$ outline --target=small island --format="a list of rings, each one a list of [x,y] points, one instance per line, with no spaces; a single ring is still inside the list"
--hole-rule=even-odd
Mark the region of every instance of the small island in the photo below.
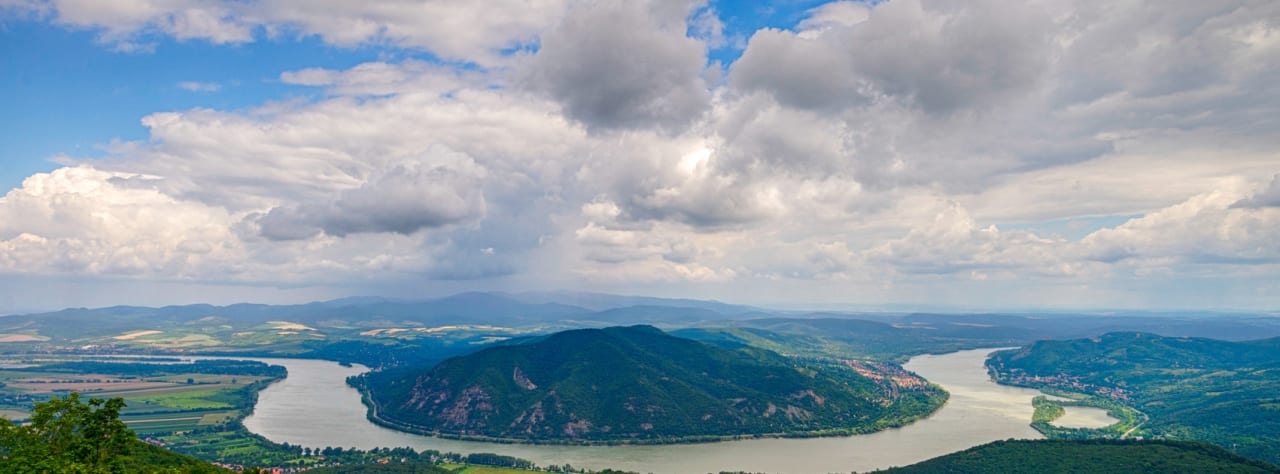
[[[512,442],[593,444],[698,442],[761,436],[809,437],[862,434],[907,424],[932,414],[947,400],[946,391],[892,364],[847,360],[785,357],[770,351],[742,345],[715,345],[672,336],[648,325],[566,331],[507,345],[491,347],[429,367],[404,368],[372,372],[350,380],[363,394],[372,421],[399,430],[454,438]]]

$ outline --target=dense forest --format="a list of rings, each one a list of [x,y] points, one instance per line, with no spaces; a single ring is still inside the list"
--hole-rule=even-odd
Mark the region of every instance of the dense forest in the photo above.
[[[1234,342],[1197,338],[1172,338],[1140,333],[1112,333],[1100,337],[1063,341],[1041,341],[1020,349],[995,353],[988,362],[989,369],[1001,383],[1005,383],[1087,394],[1124,404],[1145,414],[1147,419],[1132,435],[1171,439],[1208,441],[1236,452],[1272,462],[1280,460],[1280,339]]]
[[[897,474],[928,474],[933,473],[966,474],[1065,473],[1127,474],[1139,472],[1158,473],[1192,473],[1227,472],[1239,474],[1280,472],[1280,467],[1246,458],[1209,444],[1192,442],[1155,441],[1083,440],[1009,440],[990,443],[904,467],[894,468],[877,472]]]
[[[367,392],[375,420],[405,429],[452,435],[540,441],[627,441],[666,442],[708,440],[726,436],[855,434],[904,424],[935,411],[945,399],[945,392],[890,364],[875,366],[787,358],[770,351],[744,346],[727,348],[671,336],[649,325],[567,331],[521,344],[491,347],[470,355],[450,359],[430,369],[421,368],[375,372],[353,381]]]

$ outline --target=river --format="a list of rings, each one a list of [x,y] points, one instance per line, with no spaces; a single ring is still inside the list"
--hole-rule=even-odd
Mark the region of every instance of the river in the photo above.
[[[362,366],[344,367],[331,361],[291,359],[257,359],[288,368],[288,377],[262,391],[253,414],[244,420],[246,428],[271,440],[310,447],[408,447],[465,453],[492,452],[531,460],[541,465],[564,464],[594,469],[612,468],[647,473],[701,473],[731,471],[782,473],[817,473],[863,471],[909,464],[998,439],[1042,437],[1029,426],[1032,413],[1031,400],[1039,391],[998,385],[990,380],[982,363],[993,348],[914,357],[904,367],[944,387],[952,395],[947,404],[932,416],[906,427],[852,437],[794,439],[759,439],[698,444],[645,446],[561,446],[501,444],[450,440],[404,433],[377,426],[368,421],[358,392],[345,384],[345,378],[368,370]]]
[[[1096,428],[1110,425],[1119,421],[1115,418],[1109,415],[1108,411],[1104,409],[1092,407],[1074,406],[1066,406],[1062,416],[1052,421],[1053,425],[1065,428]]]

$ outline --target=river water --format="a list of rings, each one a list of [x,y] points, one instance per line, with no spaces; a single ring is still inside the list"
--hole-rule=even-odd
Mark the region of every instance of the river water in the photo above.
[[[257,359],[288,368],[288,377],[262,391],[253,414],[243,421],[246,428],[273,441],[313,447],[409,447],[462,453],[491,452],[527,459],[541,465],[564,464],[595,469],[611,468],[648,473],[703,473],[727,471],[782,473],[818,473],[864,471],[909,464],[991,441],[1013,438],[1041,438],[1029,425],[1033,410],[1031,400],[1039,391],[998,385],[990,380],[982,363],[993,348],[914,357],[904,367],[944,387],[952,395],[947,404],[932,416],[906,427],[851,437],[792,439],[759,439],[698,444],[646,446],[558,446],[501,444],[450,440],[404,433],[377,426],[368,421],[358,392],[345,384],[345,378],[368,370],[361,366],[343,367],[331,361],[291,359]]]
[[[1107,410],[1093,407],[1071,406],[1065,406],[1063,415],[1051,422],[1053,425],[1065,428],[1097,428],[1106,426],[1120,421],[1108,414]]]

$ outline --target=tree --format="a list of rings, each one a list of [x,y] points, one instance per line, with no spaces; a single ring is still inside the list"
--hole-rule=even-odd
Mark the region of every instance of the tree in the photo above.
[[[125,404],[122,398],[81,400],[78,393],[72,393],[64,398],[55,398],[35,404],[30,424],[19,426],[7,420],[0,420],[0,452],[8,472],[113,472],[122,470],[120,463],[130,452],[130,448],[137,438],[118,417]]]

